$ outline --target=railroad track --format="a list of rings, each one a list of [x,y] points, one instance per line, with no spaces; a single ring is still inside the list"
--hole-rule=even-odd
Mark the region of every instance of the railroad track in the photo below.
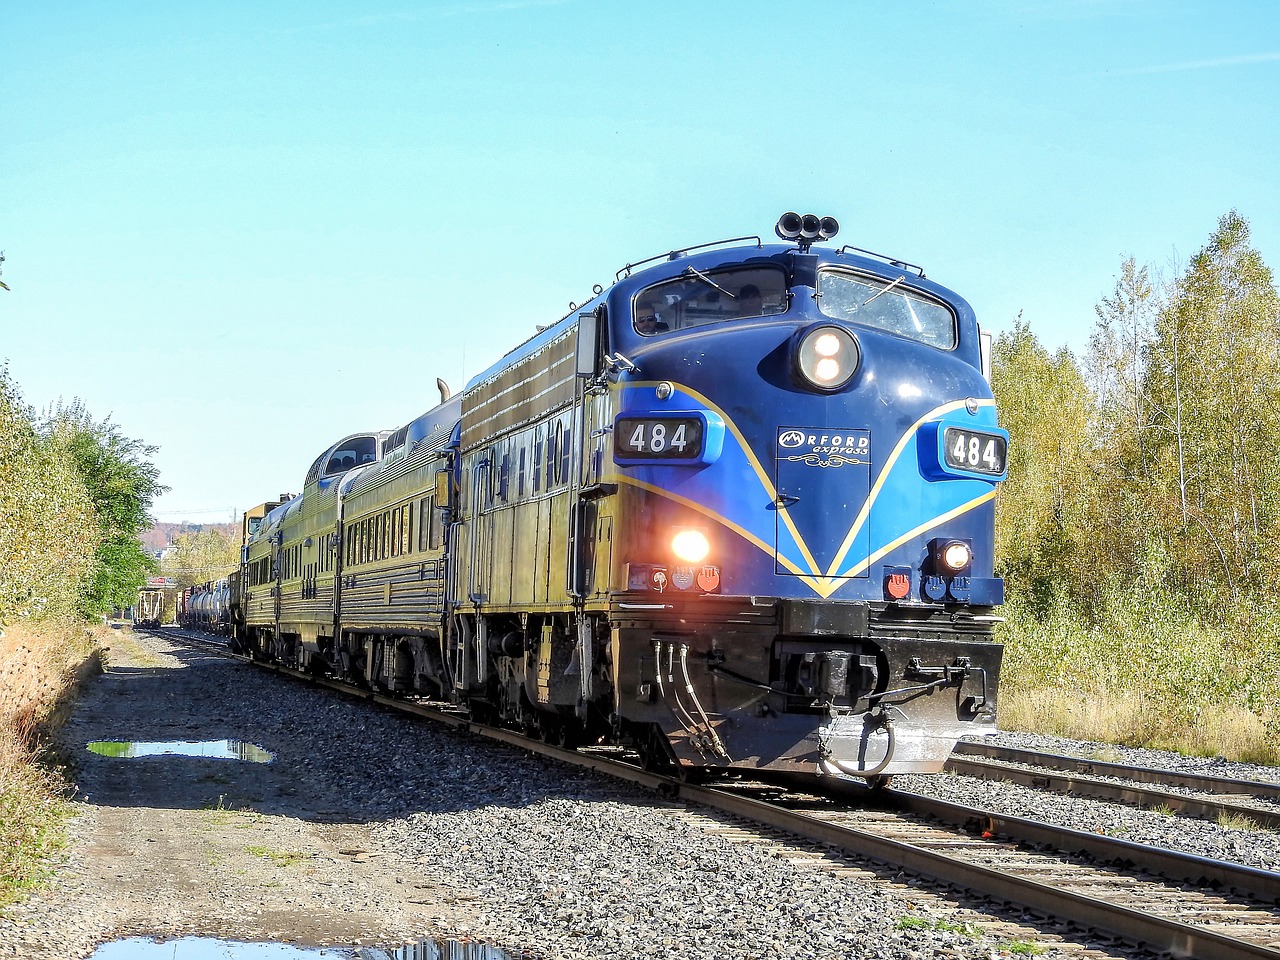
[[[1264,804],[1280,802],[1280,784],[1225,778],[1148,768],[972,742],[961,742],[945,768],[952,773],[990,780],[1002,780],[1053,792],[1128,803],[1145,809],[1160,808],[1191,817],[1226,822],[1248,823],[1257,828],[1280,829],[1280,810]],[[1161,788],[1174,787],[1195,791],[1194,795]]]
[[[840,870],[842,856],[868,860],[1035,914],[1144,948],[1181,957],[1209,957],[1224,960],[1280,960],[1280,873],[1165,850],[936,800],[896,789],[872,791],[857,783],[824,778],[773,783],[731,782],[705,787],[647,771],[619,759],[620,751],[569,750],[530,739],[509,730],[479,724],[440,706],[389,697],[267,664],[267,668],[395,709],[429,718],[572,765],[596,770],[754,825],[762,825],[813,844]],[[173,641],[244,660],[221,643],[163,629],[156,632]]]

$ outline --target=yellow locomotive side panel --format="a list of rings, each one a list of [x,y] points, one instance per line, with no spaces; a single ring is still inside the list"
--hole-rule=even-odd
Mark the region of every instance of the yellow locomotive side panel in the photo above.
[[[527,605],[535,601],[534,557],[537,545],[539,505],[538,501],[520,503],[513,509],[515,528],[512,549],[512,594],[516,602]]]
[[[488,545],[491,551],[489,559],[490,572],[489,583],[489,603],[496,606],[505,606],[513,603],[511,573],[515,556],[514,545],[515,507],[506,507],[495,511],[492,515],[492,537]]]
[[[548,600],[551,604],[568,608],[569,604],[566,592],[568,555],[568,529],[565,523],[552,524],[549,548],[548,577]],[[566,516],[570,508],[570,496],[568,490],[561,490],[550,498],[552,515],[557,517]]]
[[[552,519],[551,515],[552,499],[547,497],[535,502],[535,540],[530,560],[533,576],[533,587],[532,594],[535,603],[544,604],[549,603],[549,578]]]

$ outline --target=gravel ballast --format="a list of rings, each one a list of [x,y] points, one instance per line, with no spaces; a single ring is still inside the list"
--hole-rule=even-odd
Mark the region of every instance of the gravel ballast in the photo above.
[[[54,885],[0,918],[0,956],[83,957],[104,940],[134,935],[203,935],[316,944],[393,946],[427,937],[469,937],[520,954],[550,958],[912,958],[1000,956],[1029,939],[1057,951],[1055,932],[984,915],[918,888],[907,878],[886,878],[855,868],[836,873],[789,845],[762,836],[746,840],[710,816],[634,788],[156,638],[139,636],[134,647],[122,640],[107,674],[89,686],[62,737],[79,791],[70,849]],[[119,759],[89,754],[88,740],[224,739],[248,740],[276,754],[271,765],[188,758]],[[987,790],[992,808],[1009,802],[1020,815],[1069,818],[1074,826],[1106,804],[1035,795],[1034,801],[1008,786],[946,776],[918,779],[937,792]],[[1118,808],[1110,831],[1133,830],[1170,845],[1194,823]],[[1205,844],[1258,846],[1259,835],[1204,824]]]

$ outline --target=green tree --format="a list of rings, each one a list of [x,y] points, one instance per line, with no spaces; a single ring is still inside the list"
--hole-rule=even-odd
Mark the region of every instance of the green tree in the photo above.
[[[1159,579],[1164,573],[1162,541],[1156,534],[1159,512],[1152,483],[1154,465],[1151,450],[1152,410],[1145,365],[1161,303],[1160,290],[1150,278],[1150,269],[1131,258],[1124,261],[1112,294],[1095,306],[1096,321],[1084,362],[1084,377],[1090,389],[1090,415],[1095,489],[1107,492],[1092,499],[1090,560],[1101,570],[1128,570]]]
[[[1146,356],[1146,394],[1151,403],[1149,432],[1156,461],[1152,500],[1164,511],[1160,521],[1171,555],[1181,559],[1183,583],[1207,583],[1234,596],[1242,590],[1280,586],[1272,545],[1280,528],[1280,364],[1280,303],[1270,270],[1249,243],[1249,224],[1233,210],[1220,219],[1217,230],[1174,284],[1167,305],[1160,311]]]
[[[161,565],[161,571],[165,576],[173,577],[182,588],[225,577],[237,566],[240,554],[240,543],[235,535],[210,527],[192,533],[178,535],[165,553]]]
[[[1039,606],[1050,602],[1055,594],[1077,592],[1083,583],[1078,561],[1091,494],[1089,407],[1083,378],[1070,351],[1065,347],[1052,354],[1040,343],[1020,314],[1011,333],[1002,333],[993,346],[993,386],[1003,426],[1010,432],[1009,479],[1002,485],[997,501],[996,549],[1003,575],[1010,580],[1011,591],[1028,597]]]
[[[76,464],[64,452],[41,437],[34,425],[32,411],[26,407],[6,367],[0,366],[0,623],[16,620],[67,617],[79,612],[82,586],[95,567],[95,555],[102,539],[93,504]]]
[[[94,569],[82,592],[81,612],[86,616],[101,615],[113,608],[129,606],[136,600],[137,590],[156,569],[155,560],[143,548],[138,536],[151,524],[149,513],[154,498],[168,489],[159,483],[157,468],[149,461],[156,448],[124,436],[109,419],[96,423],[78,399],[68,407],[60,407],[45,418],[44,428],[50,445],[74,462],[93,503],[101,535]]]
[[[1147,473],[1146,442],[1149,403],[1145,393],[1143,355],[1151,340],[1158,303],[1157,291],[1149,277],[1148,266],[1138,267],[1132,257],[1124,261],[1112,294],[1095,306],[1096,321],[1085,362],[1085,375],[1092,392],[1094,428],[1105,442],[1106,450],[1123,457],[1136,477],[1145,477]]]

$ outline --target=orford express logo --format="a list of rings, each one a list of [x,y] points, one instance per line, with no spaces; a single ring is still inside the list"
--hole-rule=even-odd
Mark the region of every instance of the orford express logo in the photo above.
[[[806,429],[784,428],[778,433],[779,461],[802,463],[809,466],[830,467],[869,463],[870,445],[870,432],[864,428],[847,429],[817,428]],[[783,450],[796,451],[795,455],[783,456]]]

